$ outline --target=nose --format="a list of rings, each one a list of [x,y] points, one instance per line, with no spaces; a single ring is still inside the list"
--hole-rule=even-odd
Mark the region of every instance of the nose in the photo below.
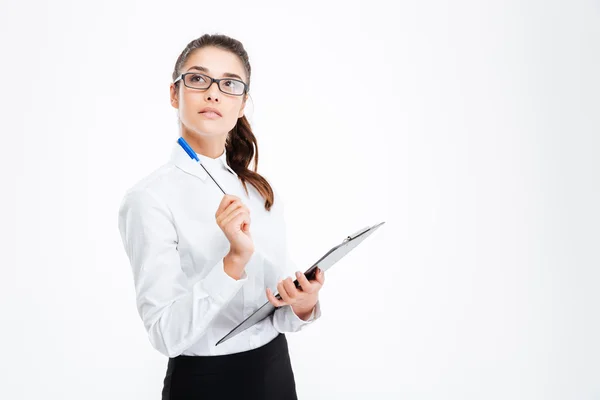
[[[206,100],[211,99],[218,102],[220,97],[220,91],[217,82],[212,82],[212,84],[206,89],[205,94],[205,98]]]

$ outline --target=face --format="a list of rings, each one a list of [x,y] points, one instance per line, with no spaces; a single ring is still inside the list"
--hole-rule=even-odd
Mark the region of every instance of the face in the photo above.
[[[244,115],[244,109],[248,93],[238,96],[224,93],[219,90],[218,84],[214,82],[208,89],[202,90],[186,87],[183,80],[179,80],[177,89],[171,82],[171,105],[179,110],[179,116],[183,128],[199,136],[210,137],[226,135],[235,125],[238,119]],[[196,72],[215,78],[230,78],[242,80],[244,84],[248,82],[241,60],[233,53],[213,47],[205,47],[192,52],[181,69],[179,73]],[[218,110],[221,116],[213,117],[200,111],[206,107],[210,107]],[[203,67],[202,71],[193,67]],[[236,74],[238,78],[227,74]]]

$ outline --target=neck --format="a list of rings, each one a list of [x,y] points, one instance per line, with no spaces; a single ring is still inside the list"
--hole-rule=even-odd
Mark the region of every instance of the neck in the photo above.
[[[199,134],[191,132],[183,126],[181,135],[184,139],[197,154],[215,159],[222,155],[224,149],[227,136],[227,133],[219,135],[209,136],[200,136]]]

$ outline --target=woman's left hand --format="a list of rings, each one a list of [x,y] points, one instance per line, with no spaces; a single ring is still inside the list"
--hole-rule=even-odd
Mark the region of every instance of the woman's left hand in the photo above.
[[[266,289],[267,298],[274,306],[279,307],[287,305],[291,305],[294,313],[304,320],[308,319],[318,300],[318,294],[324,283],[324,272],[319,268],[315,276],[315,280],[310,281],[306,278],[305,274],[299,271],[295,273],[301,288],[296,288],[292,278],[288,278],[279,282],[277,286],[277,289],[282,299],[280,300],[275,297],[269,288]]]

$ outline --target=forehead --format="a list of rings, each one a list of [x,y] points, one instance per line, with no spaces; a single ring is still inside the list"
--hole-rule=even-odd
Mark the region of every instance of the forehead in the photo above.
[[[221,77],[226,73],[237,74],[245,80],[247,78],[241,61],[237,55],[229,51],[210,46],[195,50],[191,53],[183,67],[181,72],[187,72],[192,66],[200,66],[208,69],[208,74],[214,77]]]

